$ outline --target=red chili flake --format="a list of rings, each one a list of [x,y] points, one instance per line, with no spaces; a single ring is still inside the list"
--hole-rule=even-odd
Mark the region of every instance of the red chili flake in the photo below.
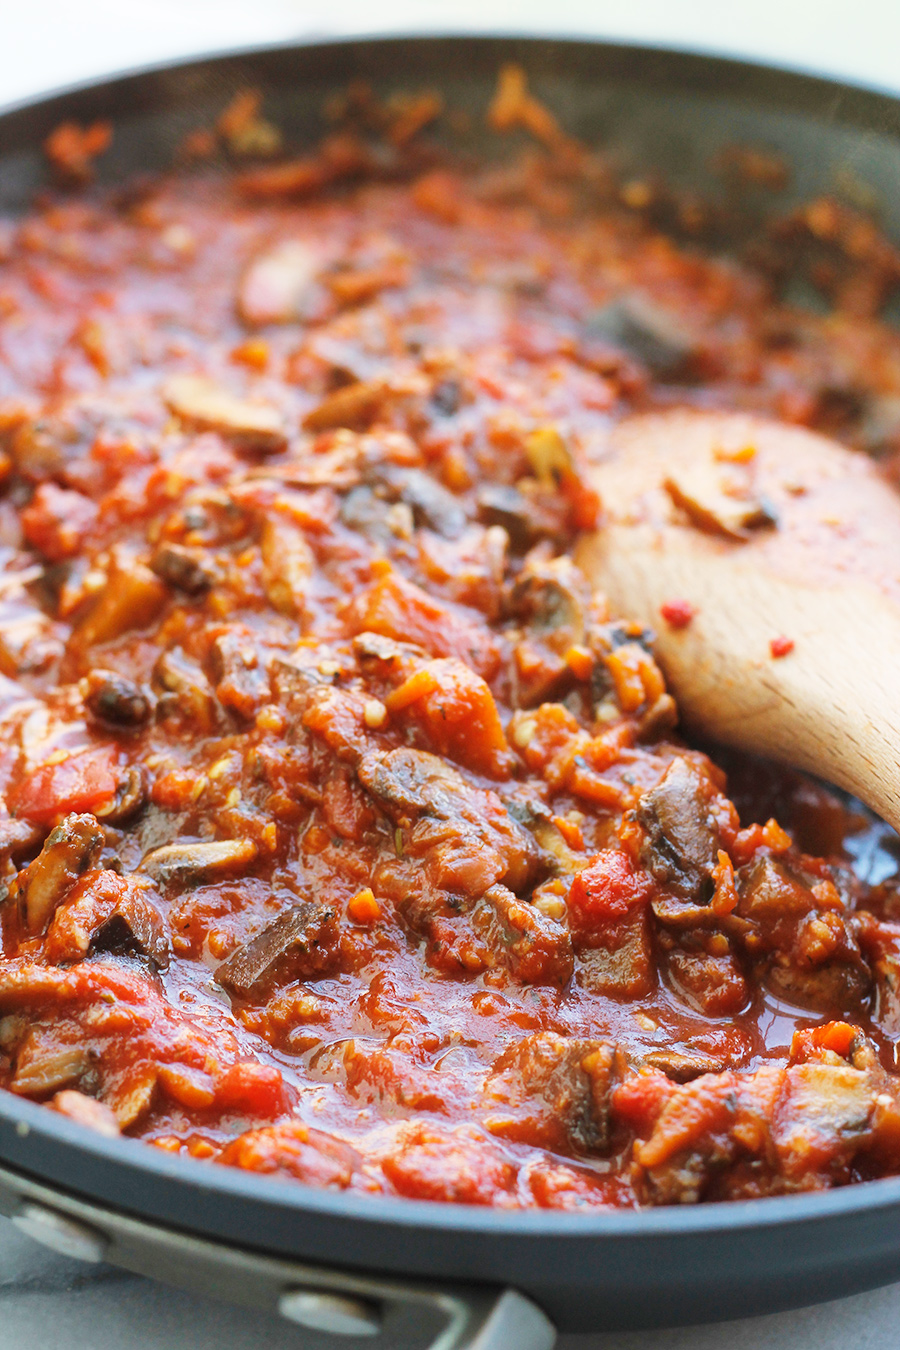
[[[684,599],[674,599],[664,602],[660,607],[660,613],[669,626],[676,629],[684,628],[690,623],[696,612],[695,607],[688,601]]]
[[[794,649],[795,644],[793,640],[784,636],[777,636],[770,641],[770,650],[772,657],[776,659],[785,657],[791,653]]]

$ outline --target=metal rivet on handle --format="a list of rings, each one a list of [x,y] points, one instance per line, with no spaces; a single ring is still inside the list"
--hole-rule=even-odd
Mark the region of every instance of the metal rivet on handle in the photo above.
[[[278,1310],[283,1317],[310,1329],[348,1336],[378,1335],[381,1327],[381,1316],[378,1306],[364,1300],[323,1291],[288,1289],[279,1297]]]
[[[28,1202],[10,1220],[18,1229],[45,1247],[70,1258],[97,1264],[105,1259],[108,1247],[108,1240],[95,1230],[77,1221],[38,1204]]]

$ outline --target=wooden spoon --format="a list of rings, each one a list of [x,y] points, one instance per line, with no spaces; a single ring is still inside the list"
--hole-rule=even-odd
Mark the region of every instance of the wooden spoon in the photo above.
[[[594,477],[605,507],[602,528],[581,543],[577,559],[617,613],[643,621],[657,633],[656,651],[686,726],[726,743],[805,769],[852,792],[900,830],[900,498],[867,458],[808,431],[746,415],[678,412],[633,418],[615,429]],[[674,601],[687,602],[694,612],[686,626],[676,627],[662,616],[680,617]]]

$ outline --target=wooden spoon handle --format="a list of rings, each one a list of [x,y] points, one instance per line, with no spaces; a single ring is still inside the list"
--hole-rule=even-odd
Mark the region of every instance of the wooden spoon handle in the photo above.
[[[655,650],[678,703],[683,725],[727,744],[803,768],[854,793],[891,824],[900,830],[900,613],[872,586],[850,584],[829,589],[786,582],[763,567],[749,568],[743,558],[718,557],[717,595],[710,596],[708,560],[667,540],[665,564],[660,566],[660,542],[646,535],[641,545],[631,527],[612,525],[585,545],[580,561],[605,592],[615,612],[639,618],[657,631]],[[695,615],[684,629],[670,628],[660,617],[662,607],[676,597],[697,606]],[[773,656],[771,642],[783,637],[795,644],[787,655]]]

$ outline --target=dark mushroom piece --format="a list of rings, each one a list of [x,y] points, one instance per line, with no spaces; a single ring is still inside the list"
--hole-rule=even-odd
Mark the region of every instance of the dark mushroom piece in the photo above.
[[[158,716],[164,717],[178,715],[192,724],[199,733],[212,727],[216,720],[216,704],[212,689],[202,668],[177,647],[161,654],[154,667],[153,676],[154,683],[161,693],[157,707]]]
[[[585,337],[589,340],[599,338],[624,351],[642,363],[654,376],[664,379],[682,378],[688,373],[696,345],[694,337],[684,330],[676,316],[667,313],[642,296],[621,296],[593,313],[585,326]]]
[[[604,1153],[610,1144],[610,1094],[614,1081],[616,1053],[612,1046],[599,1040],[570,1037],[547,1031],[526,1036],[501,1054],[494,1064],[488,1082],[491,1095],[499,1104],[513,1108],[514,1118],[507,1122],[496,1119],[491,1122],[491,1131],[515,1138],[531,1125],[530,1133],[538,1133],[542,1144],[582,1153]]]
[[[156,549],[150,561],[150,569],[168,585],[191,596],[199,596],[211,588],[215,581],[215,569],[201,550],[172,543],[164,543]]]
[[[264,997],[276,984],[317,977],[332,967],[337,957],[338,932],[335,909],[310,901],[303,901],[283,913],[258,935],[240,947],[216,969],[216,978],[219,984],[239,998]]]
[[[643,1059],[643,1064],[661,1071],[674,1081],[680,1083],[686,1083],[705,1074],[724,1072],[728,1066],[727,1061],[721,1057],[696,1052],[684,1053],[674,1050],[657,1050],[646,1054]]]
[[[158,969],[165,970],[169,966],[170,946],[163,918],[158,908],[148,896],[136,887],[131,887],[104,921],[94,932],[89,948],[90,952],[104,952],[116,954],[144,955],[150,958]]]
[[[550,519],[540,503],[517,487],[500,484],[489,484],[479,490],[477,497],[479,520],[487,526],[499,526],[506,530],[513,550],[518,553],[523,553],[543,538],[553,537],[558,528],[558,521]]]
[[[94,815],[70,814],[51,831],[39,855],[17,878],[14,887],[26,929],[35,936],[44,932],[54,911],[83,874],[98,863],[105,841],[103,831]]]
[[[548,561],[535,560],[528,563],[513,587],[510,599],[510,612],[528,629],[529,634],[539,639],[561,655],[573,645],[582,642],[585,632],[586,615],[590,597],[585,577],[569,558],[560,557]]]
[[[258,852],[257,845],[250,839],[232,839],[216,841],[188,841],[166,845],[153,850],[142,859],[139,869],[160,881],[167,881],[176,876],[199,880],[206,877],[224,875],[245,870],[256,858]]]
[[[430,475],[417,469],[411,469],[389,464],[380,464],[367,475],[367,479],[387,501],[403,503],[411,509],[415,526],[426,526],[447,538],[454,539],[461,535],[466,525],[465,511],[453,494]]]
[[[148,693],[132,680],[113,671],[98,668],[90,671],[83,683],[85,705],[97,721],[117,729],[134,730],[144,725],[152,717],[153,703]]]
[[[117,826],[134,816],[146,802],[147,792],[147,772],[142,764],[134,764],[127,768],[118,783],[116,793],[112,801],[96,809],[97,818],[107,824]]]
[[[657,785],[641,797],[634,814],[644,833],[640,859],[660,885],[671,890],[684,899],[703,905],[712,889],[711,875],[717,861],[719,836],[712,805],[715,790],[709,779],[685,759],[675,758]]]

